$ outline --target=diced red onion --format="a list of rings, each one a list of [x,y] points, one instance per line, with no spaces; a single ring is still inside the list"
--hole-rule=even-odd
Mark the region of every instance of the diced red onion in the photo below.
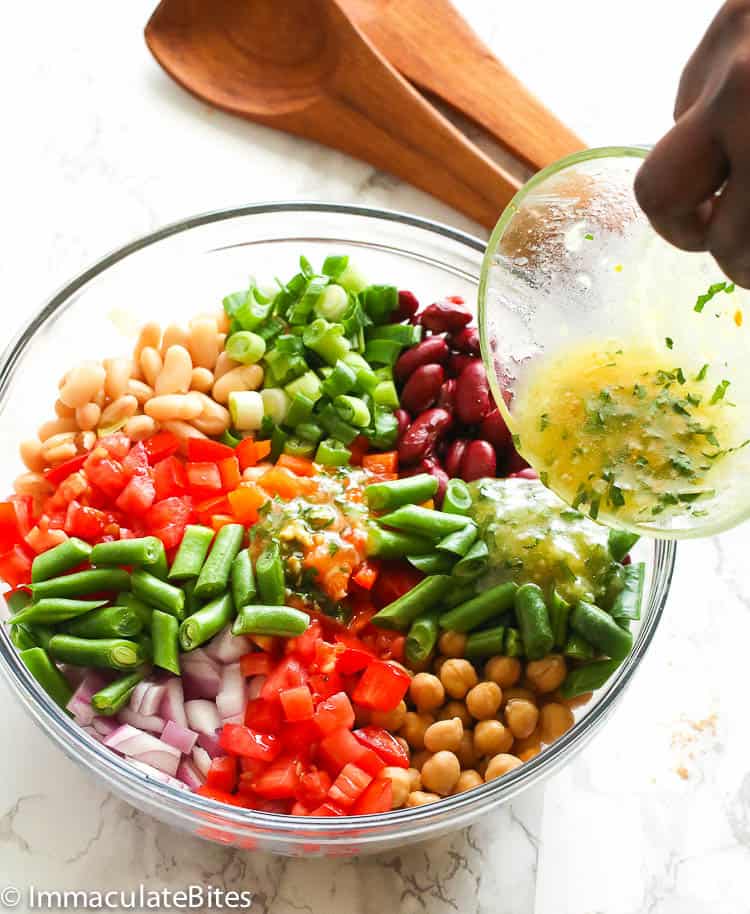
[[[248,689],[247,696],[249,701],[258,698],[261,693],[267,677],[264,675],[257,675],[248,680]]]
[[[223,722],[242,722],[247,699],[246,692],[246,681],[241,671],[239,662],[224,667],[222,678],[222,687],[216,699],[216,707]]]
[[[190,754],[197,741],[198,735],[196,732],[180,726],[171,721],[167,721],[161,737],[163,741],[175,747],[182,753],[187,755]]]
[[[195,767],[200,775],[205,778],[211,766],[212,758],[206,750],[199,746],[195,746],[192,752],[192,760]]]
[[[145,717],[150,717],[158,715],[161,704],[165,691],[165,685],[156,683],[146,680],[139,683],[136,687],[130,701],[129,706],[131,710]]]
[[[219,734],[219,730],[212,734],[199,734],[197,742],[198,746],[207,752],[211,758],[219,757],[225,754],[220,745]]]
[[[156,733],[160,733],[164,730],[165,722],[163,718],[156,716],[146,716],[127,708],[125,708],[119,712],[118,717],[119,721],[124,724],[129,724],[140,729],[150,731]]]
[[[96,711],[91,704],[92,697],[105,686],[107,681],[99,672],[89,671],[80,682],[67,705],[66,709],[71,713],[78,724],[85,727],[91,725],[96,715]]]
[[[110,735],[120,725],[116,720],[110,717],[96,716],[92,722],[92,728],[105,737]]]
[[[205,734],[213,736],[221,726],[221,719],[215,703],[212,701],[201,699],[198,699],[185,702],[185,710],[187,717],[189,728],[201,734]]]
[[[168,721],[172,721],[180,727],[187,728],[187,719],[184,708],[184,696],[182,682],[180,678],[176,677],[171,677],[165,684],[165,689],[159,713],[159,715]]]
[[[100,742],[104,742],[104,736],[97,731],[92,725],[80,725],[83,730],[96,741]]]
[[[205,783],[205,779],[198,770],[193,762],[187,759],[183,759],[180,764],[177,771],[177,778],[185,784],[189,789],[194,790],[201,786]]]
[[[172,776],[145,762],[130,759],[131,765],[152,779],[176,788],[182,790],[188,789],[186,783],[181,779]]]
[[[237,662],[240,658],[252,650],[252,646],[249,640],[244,636],[236,636],[232,634],[230,625],[217,634],[205,648],[205,653],[214,660],[223,664],[229,664]]]
[[[221,666],[214,660],[206,654],[204,650],[200,648],[181,655],[181,665],[182,679],[185,696],[188,700],[199,699],[206,699],[215,700],[221,688]]]
[[[177,749],[154,736],[126,723],[119,727],[104,740],[105,745],[130,758],[152,766],[162,772],[174,777],[181,759],[181,753]]]

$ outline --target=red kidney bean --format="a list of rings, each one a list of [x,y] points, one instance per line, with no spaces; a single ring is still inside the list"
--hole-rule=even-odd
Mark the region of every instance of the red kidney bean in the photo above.
[[[405,290],[400,290],[398,294],[398,308],[395,313],[391,316],[390,320],[394,322],[399,322],[411,319],[415,315],[419,308],[419,303],[416,297],[411,291]]]
[[[429,364],[421,366],[410,375],[402,391],[400,400],[404,408],[414,415],[422,412],[434,404],[443,383],[445,374],[442,366],[438,364]]]
[[[506,470],[507,475],[517,474],[523,470],[529,468],[529,464],[524,459],[524,458],[513,449],[509,452]]]
[[[495,450],[489,442],[481,440],[475,440],[468,442],[461,461],[460,474],[464,481],[468,482],[485,477],[494,477],[496,473],[497,463]]]
[[[445,299],[428,306],[420,315],[420,321],[425,328],[435,333],[456,333],[472,321],[472,313],[460,303],[449,299]]]
[[[481,437],[492,443],[498,453],[502,453],[511,447],[512,443],[511,434],[507,427],[503,418],[498,409],[494,409],[485,417],[480,426],[479,433]]]
[[[453,441],[449,446],[446,452],[443,462],[446,471],[451,478],[460,476],[461,462],[469,441],[462,438]]]
[[[449,351],[447,343],[440,337],[429,337],[401,354],[394,367],[394,374],[397,380],[404,381],[423,365],[435,363],[442,364],[448,359]]]
[[[433,408],[425,411],[418,416],[402,436],[398,445],[399,461],[405,465],[411,465],[425,457],[435,446],[451,425],[452,421],[451,414],[442,408]]]
[[[444,381],[438,394],[436,405],[450,412],[454,409],[456,385],[456,379],[449,379]]]
[[[462,353],[473,356],[480,356],[480,348],[479,333],[477,327],[466,327],[449,338],[449,342],[452,347]]]
[[[485,418],[492,409],[492,405],[486,373],[481,360],[475,359],[463,369],[457,380],[455,399],[455,411],[460,421],[468,425],[479,423]]]
[[[509,476],[511,478],[520,478],[534,480],[539,478],[538,473],[531,467],[529,466],[517,472],[510,473]]]
[[[446,364],[446,369],[449,376],[456,379],[468,365],[475,361],[475,357],[459,353],[451,353]]]
[[[398,424],[398,437],[399,440],[409,426],[411,422],[411,417],[405,409],[399,408],[394,411],[394,416]]]
[[[438,489],[433,497],[437,508],[441,508],[449,479],[449,475],[436,458],[432,457],[427,457],[422,460],[419,465],[418,470],[433,476],[438,480]]]

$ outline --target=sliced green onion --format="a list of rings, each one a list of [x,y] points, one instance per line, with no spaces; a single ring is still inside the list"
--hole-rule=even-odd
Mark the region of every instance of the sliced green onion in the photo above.
[[[263,402],[264,415],[270,417],[275,424],[279,425],[285,422],[290,408],[290,399],[283,389],[274,387],[268,387],[259,392]]]
[[[315,308],[316,313],[321,317],[330,321],[339,322],[349,307],[349,294],[342,286],[335,284],[330,284],[323,291],[316,303]]]
[[[367,404],[360,398],[346,395],[342,395],[335,398],[334,403],[334,407],[339,415],[344,421],[360,428],[364,428],[370,424],[371,416]]]
[[[256,391],[234,391],[229,394],[229,409],[233,425],[236,429],[244,431],[249,430],[254,431],[260,428],[264,413],[264,404],[261,395]]]

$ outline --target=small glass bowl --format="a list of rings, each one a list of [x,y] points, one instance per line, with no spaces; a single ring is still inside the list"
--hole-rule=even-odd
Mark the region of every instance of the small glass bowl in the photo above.
[[[260,279],[290,273],[303,253],[315,264],[332,252],[349,253],[371,279],[412,289],[423,303],[450,294],[462,295],[470,304],[475,301],[484,246],[483,241],[434,222],[394,212],[322,203],[281,203],[252,206],[202,215],[165,228],[117,250],[71,281],[43,307],[2,356],[0,367],[0,472],[4,492],[21,469],[16,444],[50,415],[58,378],[78,359],[128,353],[136,327],[150,320],[183,322],[198,312],[215,309],[226,293],[243,287],[252,272]],[[548,776],[574,756],[602,724],[628,684],[651,641],[667,598],[675,559],[673,543],[639,543],[634,556],[648,564],[644,613],[632,653],[608,684],[582,711],[572,730],[532,760],[498,780],[430,805],[377,815],[336,819],[282,816],[222,806],[194,794],[158,783],[88,736],[49,699],[21,663],[4,626],[0,626],[0,668],[29,714],[65,753],[125,800],[171,825],[215,842],[287,855],[348,855],[380,851],[433,837],[461,828]]]
[[[634,178],[648,151],[644,148],[614,147],[588,150],[570,156],[537,173],[512,199],[491,236],[483,263],[479,300],[479,318],[484,358],[495,399],[512,433],[517,428],[513,410],[528,379],[562,354],[572,360],[576,345],[611,340],[627,347],[633,342],[663,353],[665,366],[678,363],[689,377],[707,364],[712,385],[723,378],[732,381],[727,393],[735,406],[733,426],[744,434],[731,444],[738,446],[750,425],[750,361],[747,357],[750,292],[731,285],[709,254],[680,252],[657,235],[635,200]],[[701,501],[702,512],[663,513],[631,525],[602,507],[600,518],[650,536],[675,539],[712,535],[741,522],[750,515],[750,447],[740,447],[721,459],[722,480],[713,498]],[[716,291],[700,312],[695,309],[699,297],[713,286]],[[722,283],[730,288],[731,294],[722,292]]]

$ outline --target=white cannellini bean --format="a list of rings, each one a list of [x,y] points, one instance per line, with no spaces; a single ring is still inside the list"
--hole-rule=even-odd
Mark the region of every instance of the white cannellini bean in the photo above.
[[[95,403],[92,402],[77,408],[75,412],[75,418],[79,428],[84,431],[94,429],[98,424],[101,414],[101,408]]]
[[[156,379],[162,370],[163,365],[161,356],[157,348],[150,347],[145,347],[142,351],[140,357],[140,367],[144,378],[149,385],[154,387]]]
[[[127,392],[135,396],[139,405],[142,406],[154,396],[153,388],[142,381],[137,379],[131,378],[128,384]]]
[[[251,390],[257,390],[263,382],[263,370],[260,365],[254,364],[252,365],[241,365],[222,375],[215,383],[212,391],[213,399],[220,403],[227,403],[230,393],[234,391]]]
[[[207,368],[213,370],[216,364],[220,349],[217,340],[216,320],[212,317],[196,318],[190,322],[189,339],[189,348],[194,366]]]
[[[103,362],[106,372],[106,377],[104,387],[106,395],[112,400],[116,400],[128,392],[128,385],[133,369],[133,364],[130,359],[122,357],[108,359]]]
[[[134,366],[140,367],[140,358],[142,350],[147,347],[159,349],[161,341],[161,328],[159,324],[155,322],[149,322],[142,327],[134,348],[133,357]]]
[[[226,351],[222,351],[218,356],[214,372],[214,378],[217,380],[225,374],[235,368],[240,367],[241,364],[230,358],[230,357]]]
[[[161,346],[161,354],[163,358],[166,354],[167,350],[174,345],[179,345],[187,348],[189,336],[186,330],[182,327],[176,324],[170,324],[165,329]]]
[[[111,403],[102,411],[98,427],[106,429],[119,425],[136,414],[138,406],[138,402],[136,397],[131,394],[126,394]]]
[[[166,351],[163,362],[163,367],[155,379],[154,390],[156,396],[175,393],[182,394],[189,392],[192,376],[193,367],[190,354],[186,348],[180,345],[172,345]]]
[[[137,415],[128,420],[123,430],[128,437],[133,441],[141,441],[146,439],[153,435],[158,429],[158,425],[153,418],[145,415]]]
[[[60,418],[48,421],[42,424],[38,430],[38,436],[40,441],[44,442],[50,438],[63,433],[74,432],[78,430],[78,425],[74,417],[68,418]]]
[[[60,390],[60,400],[69,407],[76,408],[92,401],[96,395],[103,387],[106,375],[105,369],[100,363],[92,361],[85,361],[76,366],[69,372],[66,382]]]
[[[205,368],[197,367],[192,370],[190,388],[203,393],[208,393],[213,386],[215,378],[211,371]]]
[[[27,439],[22,441],[19,447],[20,455],[23,462],[30,471],[35,472],[40,472],[45,468],[46,464],[41,452],[42,448],[41,440],[35,439]]]
[[[173,420],[189,421],[198,418],[203,410],[204,406],[199,394],[193,392],[186,394],[170,394],[151,398],[145,405],[144,410],[147,415],[159,422],[165,422]]]

